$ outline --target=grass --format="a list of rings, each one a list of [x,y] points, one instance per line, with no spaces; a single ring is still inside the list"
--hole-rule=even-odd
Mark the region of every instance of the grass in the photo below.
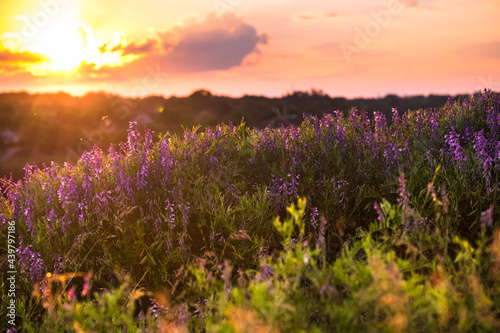
[[[492,332],[500,330],[500,233],[498,229],[497,193],[500,164],[500,94],[488,90],[464,100],[450,101],[438,110],[394,111],[390,120],[378,112],[372,114],[354,109],[305,119],[301,125],[277,129],[252,130],[241,123],[185,131],[183,136],[155,135],[149,130],[140,131],[131,123],[127,141],[104,152],[97,148],[83,155],[76,165],[27,166],[22,181],[3,180],[0,216],[2,235],[7,235],[8,221],[15,221],[17,241],[17,331],[91,332],[108,331],[151,332],[189,331],[200,332],[292,332],[370,331],[407,332],[435,331]],[[2,269],[2,288],[7,289],[7,269]],[[13,329],[5,317],[0,319],[0,326]],[[8,253],[0,252],[5,268]],[[2,303],[10,301],[4,291]]]

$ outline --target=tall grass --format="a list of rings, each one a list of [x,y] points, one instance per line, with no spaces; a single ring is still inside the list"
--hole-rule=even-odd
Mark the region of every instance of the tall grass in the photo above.
[[[213,128],[186,130],[183,136],[155,135],[148,129],[141,131],[131,122],[127,141],[104,152],[97,148],[83,155],[76,165],[25,166],[25,177],[18,182],[3,179],[0,219],[3,236],[9,221],[15,220],[20,241],[17,254],[20,277],[18,292],[19,327],[29,331],[150,331],[308,331],[496,331],[499,327],[500,300],[499,296],[500,238],[497,209],[500,162],[500,93],[485,91],[467,99],[449,102],[440,109],[400,112],[394,108],[391,120],[378,112],[370,114],[362,110],[336,111],[321,118],[306,117],[301,125],[257,131],[241,125],[220,125]],[[2,252],[2,265],[6,265],[6,252]],[[0,325],[8,327],[4,317],[0,319]],[[2,268],[2,288],[6,279]],[[76,275],[81,278],[79,290]]]

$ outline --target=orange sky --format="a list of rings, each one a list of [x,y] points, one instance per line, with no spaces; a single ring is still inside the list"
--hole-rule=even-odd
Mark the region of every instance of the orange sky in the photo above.
[[[375,97],[393,93],[401,95],[469,93],[482,88],[500,89],[500,0],[396,0],[386,1],[364,0],[353,1],[243,0],[194,0],[174,1],[152,0],[17,0],[0,3],[0,91],[66,91],[77,94],[100,90],[118,93],[128,96],[187,94],[199,88],[206,88],[217,94],[233,95],[254,94],[277,96],[296,90],[322,89],[333,96],[358,96]]]

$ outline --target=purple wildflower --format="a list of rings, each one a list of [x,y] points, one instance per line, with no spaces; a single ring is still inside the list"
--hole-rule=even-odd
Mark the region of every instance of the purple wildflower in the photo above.
[[[91,175],[85,169],[83,176],[82,182],[82,186],[84,191],[84,196],[86,200],[90,200],[91,196],[92,198],[93,187]]]
[[[149,174],[149,161],[148,156],[146,152],[144,152],[141,157],[141,159],[139,165],[139,169],[136,175],[136,185],[138,189],[146,189],[147,184],[146,180]]]
[[[344,147],[346,146],[345,141],[345,137],[346,127],[342,126],[338,126],[336,127],[337,131],[337,139],[339,143],[340,143],[342,147]]]
[[[384,114],[378,111],[375,111],[374,113],[375,131],[375,132],[379,132],[383,131],[387,124],[387,122],[386,118]]]
[[[70,203],[79,202],[80,196],[78,191],[78,187],[75,179],[70,176],[64,176],[66,177],[61,177],[60,182],[60,186],[58,190],[58,196],[59,200],[62,205],[63,209],[67,207]]]
[[[327,225],[328,223],[326,219],[322,215],[320,218],[320,222],[319,229],[317,233],[316,249],[322,249],[325,243],[325,237]]]
[[[406,184],[407,180],[404,178],[404,174],[400,174],[402,175],[398,178],[399,186],[398,190],[395,192],[399,195],[398,202],[398,206],[404,208],[409,207],[410,201],[410,195],[407,191],[406,188]]]
[[[482,130],[474,134],[473,146],[476,153],[476,156],[479,162],[482,163],[483,175],[486,181],[487,187],[490,184],[491,170],[489,170],[489,166],[492,164],[493,160],[488,154],[489,144],[488,140],[483,136],[483,130]]]
[[[400,150],[395,142],[392,142],[387,144],[384,150],[384,156],[386,160],[387,171],[389,171],[395,160],[398,164],[398,169],[399,167],[399,154]]]
[[[399,116],[399,112],[398,112],[397,108],[392,108],[392,122],[395,126],[399,126],[401,122],[401,120]]]
[[[259,276],[259,281],[262,282],[266,281],[271,277],[274,275],[274,270],[271,266],[267,265],[262,265],[260,269]]]
[[[311,223],[312,227],[314,228],[315,232],[318,232],[318,222],[317,217],[319,216],[318,209],[317,207],[313,207],[312,206],[310,215]]]
[[[455,130],[452,126],[449,131],[445,136],[445,140],[446,144],[450,147],[446,150],[452,155],[452,161],[457,162],[460,169],[461,168],[463,167],[463,162],[467,161],[467,157],[464,153],[459,141],[459,136]]]
[[[16,250],[19,258],[18,263],[23,271],[28,272],[30,277],[31,283],[34,284],[42,279],[43,273],[45,272],[46,268],[44,261],[40,256],[40,252],[31,252],[31,244],[23,248],[21,241],[20,247]]]
[[[167,199],[165,202],[166,204],[165,211],[166,209],[166,216],[165,221],[169,227],[172,234],[175,227],[175,221],[174,208],[174,204],[171,204],[168,198]]]
[[[347,202],[347,197],[345,192],[343,188],[348,185],[347,181],[343,179],[336,181],[335,178],[332,178],[331,181],[333,189],[334,196],[337,200],[337,203],[342,203],[345,205]]]
[[[455,104],[454,101],[454,100],[452,96],[448,96],[447,104],[450,106],[453,106]]]
[[[163,171],[164,176],[163,181],[164,187],[168,180],[172,168],[173,168],[175,161],[174,157],[172,153],[169,145],[170,139],[163,139],[160,144],[160,149],[161,163]]]
[[[320,123],[317,116],[315,116],[311,118],[313,122],[314,128],[316,133],[318,144],[321,141],[322,133],[320,125]]]
[[[33,212],[35,209],[35,205],[33,201],[28,197],[25,202],[25,206],[23,215],[26,217],[25,222],[27,229],[31,234],[32,239],[34,236],[34,231],[33,223],[34,221]]]
[[[423,118],[420,112],[421,111],[416,111],[416,119],[417,125],[416,129],[415,129],[419,136],[421,136],[423,132]]]
[[[137,129],[137,122],[129,122],[129,127],[127,131],[128,132],[127,141],[127,152],[130,153],[138,151],[141,144],[140,142],[141,140],[141,136],[138,130]]]
[[[465,120],[465,124],[464,133],[463,137],[466,143],[468,143],[473,139],[474,135],[474,130],[470,123],[469,119],[468,118]]]
[[[334,116],[336,122],[339,123],[343,120],[343,113],[339,110],[338,110],[334,111],[335,118]]]
[[[480,222],[485,226],[491,227],[493,224],[493,205],[491,205],[487,210],[481,213]]]
[[[61,273],[62,272],[62,268],[63,264],[62,263],[62,259],[60,255],[58,254],[52,254],[51,257],[54,261],[54,273],[57,274]]]
[[[287,192],[288,196],[294,198],[298,197],[298,181],[300,177],[300,175],[288,174],[289,179],[290,177],[290,182],[287,182],[286,184],[288,188],[287,187]]]
[[[111,195],[111,191],[103,191],[95,194],[93,201],[97,211],[102,217],[102,215],[106,215],[110,212],[109,201],[112,200]]]
[[[438,122],[437,121],[437,117],[436,112],[434,112],[428,109],[427,108],[424,112],[424,117],[426,120],[426,130],[430,135],[431,140],[434,141],[437,137],[437,130],[439,126]]]
[[[90,290],[90,279],[92,275],[90,271],[89,273],[84,276],[84,283],[83,288],[81,294],[82,296],[86,296],[87,294]]]
[[[494,136],[495,136],[499,133],[500,123],[500,112],[498,112],[498,109],[491,108],[486,111],[487,115],[487,121],[490,129]]]
[[[377,214],[377,220],[380,221],[384,221],[384,214],[380,206],[376,201],[374,204],[374,209],[376,210]]]
[[[54,211],[54,208],[51,208],[51,209],[47,215],[46,217],[47,223],[47,228],[50,232],[51,229],[50,223],[51,225],[51,223],[56,221],[57,218]]]

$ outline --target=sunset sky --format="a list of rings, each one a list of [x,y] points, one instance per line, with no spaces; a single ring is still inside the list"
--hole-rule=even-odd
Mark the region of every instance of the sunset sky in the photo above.
[[[157,0],[10,0],[0,2],[0,91],[66,91],[77,95],[92,91],[106,91],[128,96],[163,95],[186,95],[200,88],[210,89],[213,93],[235,96],[250,94],[278,96],[297,90],[321,89],[333,96],[363,97],[380,97],[390,93],[402,95],[469,93],[482,88],[500,89],[500,0],[393,0],[387,1],[365,0],[350,1],[324,0],[185,0],[181,1]]]

